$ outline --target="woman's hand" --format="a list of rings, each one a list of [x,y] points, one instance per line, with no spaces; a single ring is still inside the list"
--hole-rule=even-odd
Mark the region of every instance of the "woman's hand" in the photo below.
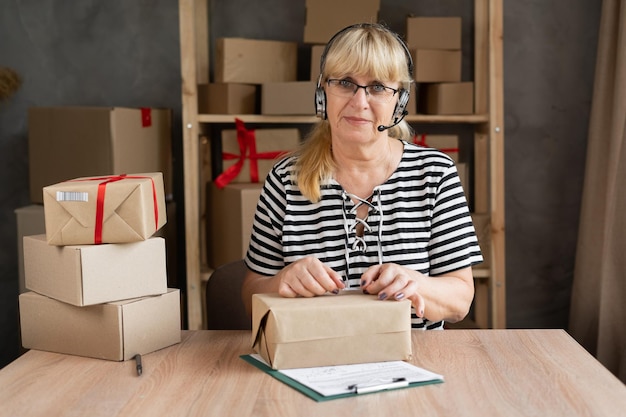
[[[361,287],[366,293],[377,295],[380,300],[395,300],[410,299],[417,315],[432,321],[446,320],[452,322],[457,322],[461,320],[468,314],[474,295],[474,281],[471,267],[467,267],[447,273],[441,276],[431,277],[399,265],[390,263],[370,267],[362,274]]]
[[[311,297],[323,294],[327,292],[336,293],[345,287],[341,275],[314,257],[306,257],[295,262],[282,269],[275,278],[279,280],[278,289],[278,293],[284,297]]]
[[[422,274],[396,264],[389,263],[389,264],[376,265],[369,268],[363,273],[361,280],[361,286],[364,292],[371,294],[377,295],[380,300],[391,299],[399,300],[406,299],[410,299],[418,317],[424,317],[425,303],[424,299],[420,293],[420,288],[419,279]]]

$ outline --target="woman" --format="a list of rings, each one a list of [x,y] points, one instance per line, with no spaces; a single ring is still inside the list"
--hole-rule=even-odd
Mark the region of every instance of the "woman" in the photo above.
[[[343,29],[330,40],[323,54],[316,98],[317,114],[323,119],[314,128],[299,150],[277,163],[267,178],[257,207],[250,244],[245,261],[249,270],[241,290],[244,303],[250,312],[252,294],[276,292],[285,297],[309,297],[351,289],[359,289],[382,300],[410,299],[413,307],[412,324],[413,328],[442,329],[444,321],[457,322],[467,316],[474,294],[472,267],[482,259],[464,194],[453,161],[445,154],[433,149],[421,148],[406,141],[412,137],[412,130],[403,119],[412,81],[412,60],[405,44],[396,34],[378,24],[359,24]]]

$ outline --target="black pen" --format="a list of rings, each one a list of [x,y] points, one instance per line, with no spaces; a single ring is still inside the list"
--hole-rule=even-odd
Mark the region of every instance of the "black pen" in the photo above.
[[[142,365],[141,356],[140,354],[136,354],[134,357],[134,358],[136,362],[136,367],[137,375],[140,376],[142,375]]]
[[[409,386],[409,381],[405,378],[393,378],[392,382],[382,384],[374,385],[368,385],[364,386],[357,384],[353,384],[348,386],[348,390],[349,390],[358,394],[363,394],[381,391],[399,388],[405,387]]]

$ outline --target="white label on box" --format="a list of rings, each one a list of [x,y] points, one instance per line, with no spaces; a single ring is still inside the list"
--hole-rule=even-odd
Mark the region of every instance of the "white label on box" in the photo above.
[[[56,191],[56,200],[60,202],[63,201],[73,201],[88,202],[88,192],[80,192],[60,191]]]

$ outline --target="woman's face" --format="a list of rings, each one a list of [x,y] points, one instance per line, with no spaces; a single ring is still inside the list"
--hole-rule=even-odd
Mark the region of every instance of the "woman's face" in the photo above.
[[[327,115],[333,137],[349,140],[366,141],[387,133],[378,131],[378,126],[390,124],[393,115],[393,111],[398,99],[398,93],[393,91],[399,89],[399,84],[375,79],[366,76],[349,75],[339,78],[328,77],[330,82],[325,84],[327,103]],[[368,86],[368,90],[359,87],[355,86]]]

